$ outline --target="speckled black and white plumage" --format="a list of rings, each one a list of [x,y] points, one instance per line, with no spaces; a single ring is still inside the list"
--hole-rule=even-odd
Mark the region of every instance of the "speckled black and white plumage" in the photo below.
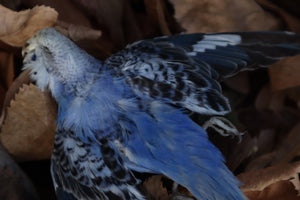
[[[54,184],[58,199],[64,200],[83,199],[145,199],[136,186],[141,182],[135,177],[133,172],[147,172],[165,175],[184,186],[198,199],[246,199],[238,187],[239,183],[225,165],[223,157],[218,149],[210,142],[204,129],[190,119],[186,111],[194,112],[212,117],[204,126],[222,125],[224,129],[233,129],[219,117],[231,111],[228,100],[223,96],[219,82],[243,70],[267,66],[285,57],[300,54],[299,36],[288,32],[260,32],[240,33],[194,34],[162,37],[136,42],[102,62],[90,56],[52,28],[48,28],[38,32],[36,36],[29,40],[23,51],[24,55],[24,68],[31,68],[31,77],[40,89],[49,88],[59,107],[58,111],[57,128],[51,168]]]
[[[221,93],[221,88],[218,82],[226,78],[235,75],[238,71],[249,69],[255,69],[259,67],[266,67],[286,56],[299,53],[299,46],[291,45],[299,40],[299,36],[286,32],[247,32],[243,33],[201,34],[182,35],[167,37],[161,37],[134,43],[105,61],[106,65],[114,67],[117,72],[127,77],[127,82],[132,86],[136,93],[141,93],[141,95],[147,95],[153,98],[159,98],[198,113],[210,115],[223,115],[230,112],[230,106],[227,100]]]

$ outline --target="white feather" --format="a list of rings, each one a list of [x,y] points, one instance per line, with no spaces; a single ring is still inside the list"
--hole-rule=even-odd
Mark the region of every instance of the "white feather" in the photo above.
[[[221,34],[217,35],[204,35],[203,39],[193,46],[194,50],[194,52],[204,52],[207,50],[212,50],[216,49],[217,46],[220,46],[225,47],[229,45],[236,45],[241,43],[241,36],[234,34]],[[192,52],[188,54],[191,55],[192,53]]]

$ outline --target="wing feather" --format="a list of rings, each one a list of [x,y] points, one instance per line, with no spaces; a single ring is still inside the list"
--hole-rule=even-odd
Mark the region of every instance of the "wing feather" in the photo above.
[[[218,82],[225,78],[235,75],[239,71],[247,69],[254,69],[258,67],[268,66],[284,57],[294,55],[300,53],[300,46],[293,43],[299,43],[300,39],[299,35],[287,32],[245,32],[243,33],[226,33],[204,34],[189,34],[166,37],[166,36],[156,38],[149,40],[140,41],[127,46],[127,48],[117,53],[106,60],[105,65],[109,68],[113,69],[118,77],[124,77],[135,93],[143,98],[145,97],[162,100],[169,104],[181,107],[197,113],[211,115],[223,115],[230,112],[230,106],[227,100],[222,94],[221,88]]]

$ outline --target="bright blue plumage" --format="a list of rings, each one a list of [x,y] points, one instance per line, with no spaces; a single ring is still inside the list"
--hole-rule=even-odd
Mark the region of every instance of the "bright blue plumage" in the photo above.
[[[238,187],[239,183],[225,165],[223,157],[218,149],[210,142],[204,129],[189,118],[187,113],[194,112],[211,117],[204,125],[213,127],[221,133],[232,132],[237,133],[233,125],[224,122],[220,116],[230,112],[228,100],[222,95],[219,81],[244,69],[253,69],[258,66],[270,64],[285,56],[294,55],[300,52],[299,46],[291,44],[299,40],[299,36],[289,33],[272,32],[268,33],[244,33],[198,34],[164,37],[137,42],[102,62],[97,60],[78,48],[75,44],[50,27],[37,33],[28,43],[24,49],[24,65],[31,70],[31,77],[42,90],[48,87],[58,104],[57,128],[52,158],[51,171],[58,199],[145,199],[137,187],[141,183],[132,172],[147,172],[165,175],[188,189],[197,199],[218,199],[231,200],[246,199]],[[263,39],[267,43],[260,43]],[[261,47],[262,53],[257,46]]]

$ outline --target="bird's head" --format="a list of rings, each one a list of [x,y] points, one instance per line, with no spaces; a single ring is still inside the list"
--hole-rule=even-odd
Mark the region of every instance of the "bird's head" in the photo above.
[[[92,65],[98,65],[99,61],[90,56],[78,47],[69,39],[53,28],[46,28],[37,32],[35,36],[28,40],[22,50],[24,69],[30,69],[30,76],[31,78],[41,90],[52,86],[58,83],[63,84],[72,84],[81,81],[83,74],[88,71],[95,66]]]

